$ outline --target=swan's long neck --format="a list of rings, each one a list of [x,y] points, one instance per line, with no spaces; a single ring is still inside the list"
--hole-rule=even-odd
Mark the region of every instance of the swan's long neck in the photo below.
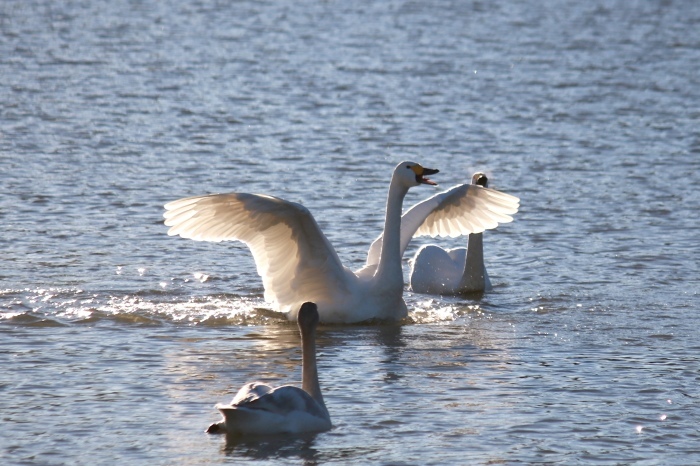
[[[464,271],[460,285],[460,288],[473,288],[476,286],[483,289],[485,280],[483,246],[483,233],[469,234],[467,253]]]
[[[305,391],[325,409],[326,409],[320,387],[318,377],[316,356],[315,335],[315,328],[309,328],[305,329],[301,329],[302,349],[302,389]]]
[[[400,183],[392,177],[387,198],[385,221],[383,235],[383,243],[379,262],[375,276],[383,281],[391,278],[400,277],[403,284],[403,274],[401,264],[400,235],[401,235],[401,213],[403,200],[409,189]]]

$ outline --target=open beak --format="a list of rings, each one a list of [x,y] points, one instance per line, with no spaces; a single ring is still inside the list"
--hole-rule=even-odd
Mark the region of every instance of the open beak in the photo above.
[[[438,173],[439,171],[438,169],[422,168],[422,172],[416,174],[416,180],[421,184],[426,184],[436,186],[438,185],[426,176],[431,175]]]

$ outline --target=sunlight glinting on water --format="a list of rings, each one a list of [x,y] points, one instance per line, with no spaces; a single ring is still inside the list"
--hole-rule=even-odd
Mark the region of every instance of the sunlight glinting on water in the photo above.
[[[262,304],[259,300],[244,298],[229,299],[214,296],[199,298],[190,298],[186,301],[178,302],[153,302],[137,297],[130,297],[112,297],[107,304],[96,308],[99,311],[115,315],[135,313],[145,316],[150,316],[178,323],[194,324],[241,325],[262,325],[270,318],[262,316],[255,310]]]
[[[411,298],[407,297],[407,303],[410,308],[409,317],[413,322],[423,324],[442,322],[450,322],[459,318],[475,316],[483,316],[485,312],[481,308],[479,304],[446,304],[440,300],[433,298],[426,298],[414,295]]]
[[[700,73],[700,2],[690,0],[576,1],[340,1],[274,0],[140,2],[128,0],[73,2],[1,1],[0,236],[0,464],[475,464],[700,464],[697,389],[700,368],[698,226],[700,171]],[[491,187],[522,199],[513,221],[483,233],[484,262],[494,287],[483,294],[456,296],[426,295],[403,289],[409,316],[401,321],[319,326],[319,377],[335,428],[326,433],[292,440],[233,440],[203,433],[220,415],[212,405],[229,400],[242,384],[255,380],[295,384],[299,381],[301,352],[297,325],[271,309],[250,247],[238,241],[215,243],[167,236],[163,205],[178,198],[215,193],[263,193],[299,203],[309,210],[343,264],[353,271],[365,264],[368,246],[382,230],[391,171],[403,159],[441,170],[432,178],[440,187],[410,189],[402,210],[481,171],[488,173]],[[407,285],[413,256],[428,243],[447,248],[466,247],[467,238],[413,238],[402,260]]]
[[[23,293],[23,299],[18,297],[8,303],[10,308],[19,308],[23,310],[6,310],[0,314],[0,319],[9,320],[27,314],[68,322],[85,322],[112,317],[120,317],[137,321],[156,323],[160,321],[191,325],[263,325],[270,322],[286,322],[286,317],[271,310],[271,305],[259,297],[224,296],[217,295],[190,297],[183,301],[171,298],[162,300],[151,297],[127,295],[123,296],[101,296],[95,293],[88,295],[84,290],[75,288],[56,288],[50,287],[31,290],[3,290],[4,295]],[[410,310],[408,321],[418,324],[451,322],[461,318],[482,317],[486,315],[480,304],[461,302],[447,304],[442,300],[414,294],[408,294],[406,300]],[[198,272],[193,274],[194,280],[203,283],[208,279],[208,275]],[[183,279],[182,284],[186,284],[190,279]]]

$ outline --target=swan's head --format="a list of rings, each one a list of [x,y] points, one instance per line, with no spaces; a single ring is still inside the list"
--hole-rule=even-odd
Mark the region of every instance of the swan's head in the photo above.
[[[471,184],[475,185],[479,185],[484,187],[488,187],[488,178],[484,173],[480,172],[477,172],[472,176],[472,180]]]
[[[394,171],[394,177],[398,177],[398,180],[402,182],[405,186],[410,187],[417,186],[421,184],[426,184],[435,186],[438,184],[427,178],[428,175],[432,175],[437,173],[440,171],[436,169],[425,168],[417,163],[405,161],[399,164]]]
[[[314,329],[318,325],[319,321],[319,315],[316,303],[310,302],[306,302],[302,304],[302,305],[298,313],[298,324],[301,330],[305,330]]]

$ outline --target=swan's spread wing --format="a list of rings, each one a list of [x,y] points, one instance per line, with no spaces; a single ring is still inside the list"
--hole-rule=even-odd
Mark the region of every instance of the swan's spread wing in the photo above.
[[[290,306],[302,301],[328,301],[328,293],[346,292],[346,273],[336,253],[308,210],[301,205],[270,196],[244,193],[229,193],[208,195],[181,199],[165,204],[165,225],[170,226],[168,234],[200,241],[214,241],[237,240],[246,243],[251,250],[256,263],[258,274],[262,277],[267,300],[283,306]]]
[[[413,236],[447,236],[454,237],[475,233],[494,228],[500,223],[507,223],[514,219],[510,216],[517,212],[519,207],[519,198],[495,190],[472,184],[462,184],[435,195],[413,206],[403,214],[401,221],[400,251],[402,256]],[[381,235],[370,246],[366,265],[378,264],[383,240]]]
[[[488,229],[496,228],[499,223],[507,223],[513,220],[511,215],[517,212],[519,207],[519,198],[511,195],[477,185],[464,184],[456,186],[425,201],[437,202],[437,206],[422,221],[413,236],[441,236],[456,237],[476,233],[480,233]],[[416,216],[424,214],[424,210],[418,210]],[[404,216],[413,215],[410,210]],[[411,226],[416,222],[412,219]]]

